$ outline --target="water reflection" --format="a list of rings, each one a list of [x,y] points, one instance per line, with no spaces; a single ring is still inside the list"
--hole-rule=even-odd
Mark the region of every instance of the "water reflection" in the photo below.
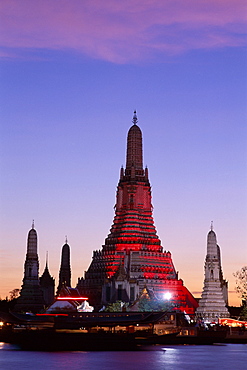
[[[7,370],[25,369],[30,370],[41,370],[45,369],[60,370],[66,369],[73,370],[134,370],[169,370],[214,369],[245,369],[247,361],[247,345],[235,344],[204,346],[154,346],[142,351],[124,352],[96,352],[46,352],[24,351],[17,350],[16,347],[4,343],[0,343],[0,369]]]

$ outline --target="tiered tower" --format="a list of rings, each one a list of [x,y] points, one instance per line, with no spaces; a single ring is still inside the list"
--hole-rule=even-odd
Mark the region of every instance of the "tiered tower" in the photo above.
[[[21,290],[20,295],[15,306],[14,310],[19,312],[24,311],[38,312],[44,308],[44,303],[43,294],[39,282],[39,263],[37,251],[37,233],[34,227],[34,221],[32,227],[28,234],[27,243],[27,249],[26,258],[24,266],[24,275],[23,282]]]
[[[116,198],[115,215],[110,233],[106,239],[101,251],[94,251],[91,264],[84,278],[78,279],[78,287],[84,295],[88,295],[91,305],[98,306],[119,300],[133,302],[146,287],[154,292],[157,297],[161,298],[169,291],[172,295],[172,299],[180,308],[188,313],[194,313],[197,303],[191,294],[183,285],[183,281],[178,277],[173,264],[170,252],[164,252],[159,238],[156,232],[152,215],[151,188],[149,181],[147,168],[143,169],[142,131],[137,124],[136,112],[134,112],[133,124],[128,133],[127,144],[126,169],[121,168]]]
[[[202,297],[199,302],[199,306],[196,311],[197,316],[202,318],[207,321],[211,322],[215,322],[218,317],[229,317],[229,313],[226,307],[227,301],[227,282],[223,278],[222,267],[221,269],[220,249],[217,244],[217,240],[215,232],[213,231],[213,227],[211,224],[211,229],[208,234],[207,239],[207,253],[205,263],[205,276]]]
[[[65,243],[62,248],[61,261],[60,269],[59,274],[59,283],[57,291],[58,295],[59,293],[59,292],[63,286],[71,287],[71,276],[70,257],[70,248],[68,244],[67,237],[66,238]]]

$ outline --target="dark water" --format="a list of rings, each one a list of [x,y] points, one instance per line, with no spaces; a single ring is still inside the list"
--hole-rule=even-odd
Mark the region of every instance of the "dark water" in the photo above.
[[[20,370],[24,369],[33,370],[44,370],[48,369],[61,370],[65,369],[68,370],[107,370],[167,370],[174,369],[178,370],[197,369],[216,369],[220,370],[228,369],[230,370],[247,369],[247,344],[234,344],[203,346],[180,346],[168,345],[149,347],[146,351],[110,352],[43,352],[21,351],[11,345],[0,343],[0,370]]]

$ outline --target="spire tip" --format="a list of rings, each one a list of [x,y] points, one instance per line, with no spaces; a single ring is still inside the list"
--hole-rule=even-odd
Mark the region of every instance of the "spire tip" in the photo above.
[[[46,251],[46,268],[48,268],[48,251]]]
[[[136,125],[138,121],[137,117],[136,110],[134,111],[133,120],[132,121],[134,125]]]

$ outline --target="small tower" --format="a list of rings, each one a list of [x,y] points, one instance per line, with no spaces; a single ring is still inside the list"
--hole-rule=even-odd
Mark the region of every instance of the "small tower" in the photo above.
[[[227,283],[223,279],[220,257],[220,249],[217,243],[216,235],[213,230],[213,226],[211,224],[211,229],[208,234],[207,239],[207,253],[205,263],[205,274],[204,285],[203,289],[202,296],[199,302],[199,306],[196,311],[197,318],[200,317],[207,321],[212,322],[216,321],[220,317],[229,317],[229,313],[226,307],[227,296],[226,289],[224,293],[223,290]]]
[[[34,227],[34,221],[32,227],[28,234],[27,243],[27,249],[26,258],[24,266],[24,275],[23,282],[21,290],[20,295],[15,306],[14,310],[19,312],[24,311],[38,312],[44,308],[44,303],[43,294],[40,287],[39,280],[39,263],[37,251],[37,233]]]
[[[68,244],[67,237],[66,238],[65,243],[62,248],[61,260],[61,264],[59,274],[59,284],[57,289],[57,293],[58,295],[60,290],[64,285],[71,288],[71,277],[70,258],[70,248]]]
[[[43,293],[45,304],[46,307],[50,306],[54,301],[55,285],[55,280],[50,274],[48,267],[48,254],[47,252],[46,261],[46,265],[43,273],[41,277],[40,278],[40,286]]]

